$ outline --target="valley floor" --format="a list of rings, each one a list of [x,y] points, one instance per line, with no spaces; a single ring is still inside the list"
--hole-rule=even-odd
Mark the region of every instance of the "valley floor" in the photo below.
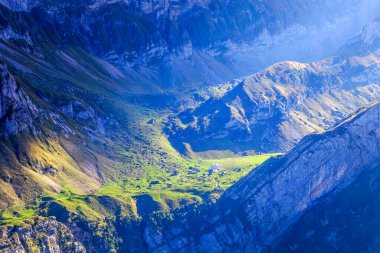
[[[145,216],[155,211],[161,211],[165,212],[191,204],[199,204],[210,201],[215,201],[223,192],[253,169],[271,157],[279,156],[281,154],[264,154],[266,155],[239,156],[221,159],[184,159],[184,167],[172,171],[163,171],[159,168],[149,167],[145,168],[141,175],[134,178],[128,176],[122,177],[117,181],[105,185],[91,195],[84,195],[72,193],[69,189],[61,192],[60,194],[50,194],[42,196],[41,198],[21,206],[14,206],[0,211],[0,226],[8,226],[19,225],[32,218],[41,215],[41,211],[47,204],[56,203],[66,208],[72,212],[82,215],[88,219],[93,220],[105,218],[109,215],[99,208],[94,206],[92,202],[97,199],[107,197],[112,198],[127,206],[125,215],[132,217]],[[213,164],[222,167],[213,170]]]

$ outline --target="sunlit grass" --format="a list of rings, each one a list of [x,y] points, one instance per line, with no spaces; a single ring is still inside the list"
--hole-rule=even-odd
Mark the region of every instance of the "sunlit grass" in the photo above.
[[[8,208],[4,210],[0,211],[0,226],[8,225],[7,226],[19,225],[29,220],[36,214],[36,210],[32,209],[26,209],[23,207],[11,207],[13,208]]]

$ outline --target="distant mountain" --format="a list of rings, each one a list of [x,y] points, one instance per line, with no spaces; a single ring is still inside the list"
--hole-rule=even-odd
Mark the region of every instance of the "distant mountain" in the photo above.
[[[364,55],[377,50],[380,46],[380,16],[366,26],[359,34],[355,36],[350,40],[341,48],[340,52],[343,54],[359,55]]]
[[[0,37],[28,50],[38,51],[47,47],[80,47],[120,68],[137,83],[149,82],[162,87],[191,87],[195,85],[220,83],[249,74],[280,60],[309,60],[328,55],[335,50],[356,31],[358,31],[380,7],[377,1],[354,0],[350,1],[336,0],[332,1],[320,0],[306,3],[305,1],[245,1],[206,0],[192,1],[134,0],[130,1],[106,0],[84,0],[76,1],[68,0],[52,1],[46,0],[24,1],[14,1],[2,0],[0,3],[11,9],[1,8],[2,18],[0,25]]]
[[[378,42],[380,35],[378,19],[371,23],[360,33],[348,42],[337,56],[321,61],[309,63],[287,62],[278,63],[258,73],[236,81],[233,88],[221,96],[211,98],[194,109],[187,110],[177,115],[182,124],[168,126],[168,132],[174,145],[184,153],[193,151],[198,152],[210,150],[231,150],[237,152],[247,150],[254,150],[258,152],[269,152],[288,151],[300,140],[306,135],[315,132],[319,132],[329,128],[352,113],[380,96],[380,46]]]
[[[308,136],[288,154],[278,159],[272,159],[253,171],[229,189],[216,204],[199,212],[173,218],[161,223],[161,227],[148,226],[145,231],[145,238],[152,252],[268,252],[271,247],[277,248],[272,252],[322,252],[317,249],[329,252],[350,252],[352,248],[369,252],[376,252],[379,235],[370,229],[378,223],[372,224],[368,215],[372,215],[380,211],[376,201],[378,193],[378,170],[380,163],[380,103],[376,103],[358,112],[338,126],[322,134]],[[362,236],[351,246],[343,244],[357,236]],[[367,244],[363,244],[365,234],[371,235]],[[284,235],[283,243],[276,246],[281,235]],[[352,195],[354,203],[350,203]],[[349,217],[356,220],[350,222]]]

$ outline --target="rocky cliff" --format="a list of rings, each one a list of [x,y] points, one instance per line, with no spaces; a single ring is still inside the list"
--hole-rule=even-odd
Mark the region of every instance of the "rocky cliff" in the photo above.
[[[0,230],[0,252],[9,253],[43,252],[58,253],[85,253],[86,249],[79,242],[75,241],[74,236],[66,226],[58,222],[53,218],[47,218],[34,221],[31,221],[31,224],[14,228],[10,227],[2,228]]]
[[[274,244],[279,236],[307,210],[314,206],[322,197],[333,196],[332,192],[339,192],[350,184],[362,173],[377,167],[380,161],[380,104],[378,103],[359,112],[345,122],[326,133],[307,137],[293,150],[281,159],[269,161],[251,173],[228,190],[216,204],[198,215],[191,217],[183,217],[174,222],[170,222],[159,232],[152,226],[146,229],[145,237],[152,252],[264,252],[265,248]]]
[[[264,248],[279,236],[274,229],[284,229],[323,195],[336,186],[340,187],[355,177],[354,169],[361,170],[377,156],[371,136],[378,140],[376,122],[360,123],[373,108],[359,115],[354,121],[323,135],[310,137],[290,155],[265,165],[232,188],[216,205],[184,215],[181,209],[173,222],[160,217],[150,223],[148,213],[200,202],[206,194],[217,192],[209,197],[213,200],[243,172],[239,169],[220,174],[223,186],[197,171],[193,175],[190,169],[199,167],[173,150],[162,131],[161,122],[167,111],[150,110],[150,101],[169,105],[197,84],[220,82],[261,67],[273,61],[285,58],[308,59],[328,53],[364,22],[362,11],[367,14],[378,10],[378,1],[357,0],[271,1],[231,0],[190,1],[132,0],[42,0],[20,1],[0,0],[0,52],[10,70],[0,63],[0,226],[16,224],[21,225],[1,230],[0,251],[11,249],[62,252],[83,252],[82,244],[90,252],[195,251],[214,251]],[[251,137],[263,142],[274,139],[265,146],[260,144],[261,150],[272,150],[279,145],[286,150],[307,133],[327,128],[357,108],[373,100],[379,94],[378,79],[379,58],[372,34],[378,30],[373,26],[362,36],[372,50],[350,56],[343,52],[341,56],[308,64],[293,62],[280,63],[233,85],[234,89],[217,101],[210,100],[198,110],[180,116],[183,122],[190,125],[191,138],[204,137],[201,147],[215,139],[229,144],[224,126],[231,132],[228,140],[237,140],[233,134],[241,136],[251,145]],[[49,219],[34,221],[37,216],[55,216],[59,222]],[[172,213],[158,213],[157,216],[172,217]],[[348,156],[356,162],[343,163]],[[291,180],[295,180],[293,188],[286,187]],[[245,144],[236,146],[240,150],[246,149]],[[202,170],[207,173],[206,165],[201,164]],[[333,36],[337,41],[325,40]],[[165,96],[156,96],[164,90]],[[376,133],[366,134],[372,128]]]
[[[282,235],[277,243],[269,248],[268,252],[338,252],[363,252],[372,253],[379,252],[379,234],[378,230],[379,224],[379,185],[380,167],[364,172],[351,184],[343,190],[327,196],[318,201],[317,205],[307,211]]]
[[[35,135],[37,133],[33,121],[37,116],[37,109],[30,99],[22,89],[22,88],[17,85],[15,80],[8,70],[3,60],[0,64],[1,79],[0,82],[0,135],[12,135],[28,130]]]
[[[211,84],[219,83],[251,73],[280,60],[310,60],[332,53],[346,40],[372,17],[380,7],[376,1],[343,1],[339,0],[331,1],[319,0],[309,4],[302,1],[284,1],[280,4],[276,1],[226,1],[214,0],[166,1],[162,0],[148,1],[139,0],[125,1],[102,1],[92,0],[70,1],[51,1],[47,0],[31,1],[4,1],[0,2],[10,8],[12,13],[2,8],[4,18],[1,23],[2,36],[28,50],[60,45],[61,47],[78,46],[118,67],[135,81],[142,82],[147,80],[161,87],[172,88],[178,86],[187,87],[206,83]],[[328,39],[333,35],[335,40]]]

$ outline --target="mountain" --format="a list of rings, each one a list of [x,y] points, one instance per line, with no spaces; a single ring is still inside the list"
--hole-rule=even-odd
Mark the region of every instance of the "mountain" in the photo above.
[[[375,201],[378,193],[377,178],[380,161],[380,103],[376,103],[360,111],[339,125],[323,134],[312,135],[305,138],[288,154],[281,158],[271,160],[254,170],[228,190],[217,203],[201,211],[169,219],[158,228],[152,225],[147,227],[144,236],[151,252],[266,252],[272,247],[276,248],[273,252],[293,251],[302,252],[316,252],[324,246],[330,246],[328,252],[334,252],[338,249],[345,249],[338,252],[351,252],[352,247],[348,247],[342,244],[357,235],[365,236],[370,226],[369,217],[359,215],[374,213],[379,210],[369,210],[370,207],[379,207]],[[340,221],[346,221],[350,217],[355,217],[354,228],[348,228]],[[377,248],[378,234],[371,232],[371,242]],[[315,245],[313,239],[320,241],[324,238],[328,239],[320,245]],[[352,246],[363,250],[363,244]],[[284,236],[280,244],[276,243],[282,235]],[[356,196],[351,204],[349,196]],[[353,236],[348,232],[358,229]],[[337,207],[340,209],[333,210],[326,207]],[[372,192],[365,196],[366,189]],[[368,249],[373,245],[365,244]],[[365,180],[370,176],[370,181]],[[363,192],[357,191],[363,188]]]
[[[144,175],[148,186],[153,182],[165,182],[170,188],[169,175],[178,169],[185,170],[193,164],[174,151],[161,132],[160,111],[156,112],[157,104],[172,105],[176,96],[187,95],[182,92],[171,93],[157,81],[150,68],[168,73],[172,73],[164,68],[166,56],[175,56],[184,51],[189,42],[194,50],[211,52],[215,48],[234,37],[233,44],[243,45],[260,35],[263,30],[275,35],[299,23],[315,25],[309,18],[337,22],[338,13],[348,15],[359,5],[366,9],[377,5],[356,1],[354,5],[337,2],[318,1],[310,5],[299,3],[295,9],[292,2],[284,2],[281,7],[294,14],[289,16],[280,9],[277,2],[208,2],[200,1],[170,2],[154,1],[149,3],[142,1],[95,1],[91,0],[73,1],[0,1],[0,54],[3,60],[2,66],[1,125],[0,162],[1,208],[28,203],[38,196],[69,191],[78,194],[89,194],[122,177],[137,177]],[[355,102],[355,108],[371,100],[377,90],[373,87],[374,93]],[[197,71],[190,76],[207,81],[197,69],[190,68]],[[246,26],[253,17],[259,18],[253,23],[260,25]],[[198,198],[194,195],[185,197],[187,202]],[[322,11],[337,6],[333,13]],[[188,30],[206,28],[203,33]],[[210,27],[204,27],[204,20],[208,20]],[[132,56],[132,64],[124,62]],[[218,73],[225,73],[222,68],[218,66]],[[320,19],[323,12],[327,19]],[[185,66],[176,62],[173,66]],[[313,11],[314,15],[304,15]],[[159,48],[167,53],[161,54]],[[361,94],[371,93],[364,90]],[[208,67],[210,62],[205,58]]]
[[[288,62],[277,63],[262,71],[229,84],[232,88],[227,89],[222,95],[213,96],[193,109],[189,109],[178,114],[179,124],[168,125],[168,132],[174,146],[183,153],[200,152],[211,150],[231,150],[235,152],[241,152],[247,150],[253,150],[257,152],[281,152],[288,151],[306,135],[311,133],[324,131],[340,121],[361,107],[375,100],[380,94],[380,81],[378,32],[379,20],[377,19],[371,23],[360,33],[343,46],[337,56],[320,61],[308,63]]]
[[[293,229],[298,229],[295,217],[312,215],[317,204],[313,199],[302,209],[291,209],[300,196],[311,196],[298,186],[321,184],[328,199],[334,186],[352,185],[358,171],[371,164],[378,155],[374,149],[378,123],[371,118],[379,105],[370,108],[367,104],[379,97],[378,72],[378,19],[343,46],[339,46],[379,13],[379,1],[357,0],[270,1],[252,0],[33,0],[22,1],[0,0],[0,252],[133,252],[198,250],[195,245],[228,247],[252,247],[273,249],[286,246]],[[303,136],[314,131],[323,131],[364,105],[365,110],[357,113],[354,119],[326,133],[307,137],[294,151],[290,151]],[[268,219],[250,204],[267,208],[274,200],[282,208],[277,216]],[[251,76],[221,85],[214,85],[260,70],[279,60],[289,60],[275,64]],[[287,193],[283,175],[299,179]],[[328,184],[307,176],[306,172],[321,173]],[[257,189],[276,189],[274,195],[250,192]],[[275,241],[267,241],[252,235],[252,231],[264,237],[270,233]],[[242,236],[239,222],[246,222],[246,237]],[[285,233],[272,233],[275,224],[279,224]],[[193,152],[204,152],[210,157],[204,159]],[[290,60],[317,60],[310,63],[298,63]],[[277,151],[290,152],[281,159]],[[324,57],[340,48],[335,57]],[[269,158],[269,162],[256,170],[250,172]],[[216,152],[212,149],[231,150],[235,152]],[[227,237],[221,236],[225,224]],[[289,221],[282,210],[289,211]],[[270,153],[254,154],[251,150]],[[238,232],[231,237],[230,229]],[[295,197],[289,200],[284,193]]]
[[[374,51],[379,48],[380,42],[380,38],[379,34],[380,30],[380,18],[376,18],[376,19],[368,24],[358,35],[354,37],[346,43],[344,47],[340,51],[344,54],[349,54],[364,55]]]
[[[379,187],[377,183],[379,179],[379,171],[380,167],[378,167],[371,171],[364,173],[349,186],[333,198],[327,197],[313,208],[302,215],[298,221],[294,224],[282,235],[280,240],[275,246],[271,248],[270,252],[350,252],[354,251],[361,252],[379,252],[378,239],[378,223],[379,219],[377,215],[379,209],[378,205]]]
[[[226,1],[222,0],[188,1],[165,1],[161,0],[147,1],[109,1],[89,0],[73,1],[69,0],[57,1],[42,0],[30,1],[13,1],[1,0],[2,4],[11,10],[2,8],[3,18],[1,24],[3,37],[28,50],[37,51],[47,47],[79,47],[105,60],[119,68],[136,82],[174,89],[205,84],[212,84],[224,82],[249,74],[280,60],[309,60],[328,55],[335,50],[351,36],[354,31],[358,31],[380,9],[380,5],[375,1],[354,0],[350,1],[337,0],[333,1],[320,0],[309,3],[301,1],[261,1]],[[329,39],[334,35],[334,40]]]

